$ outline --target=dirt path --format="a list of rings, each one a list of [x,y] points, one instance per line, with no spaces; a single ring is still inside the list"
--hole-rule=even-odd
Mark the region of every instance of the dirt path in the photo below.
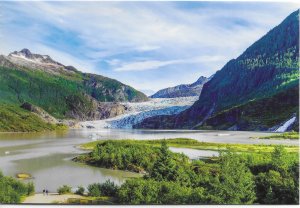
[[[43,195],[42,193],[38,193],[32,196],[27,197],[23,203],[26,204],[43,204],[60,203],[65,201],[69,198],[81,198],[83,197],[79,195],[71,194],[60,195],[57,193],[50,193],[47,195]]]

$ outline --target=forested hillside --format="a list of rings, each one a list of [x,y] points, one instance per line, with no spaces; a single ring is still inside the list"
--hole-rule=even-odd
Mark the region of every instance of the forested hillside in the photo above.
[[[149,118],[137,127],[144,128],[201,128],[205,121],[223,111],[242,105],[262,99],[274,96],[274,95],[299,86],[299,9],[290,15],[279,25],[273,29],[252,45],[239,57],[230,61],[219,71],[215,74],[213,78],[204,85],[203,90],[198,101],[190,108],[176,116],[159,117]],[[273,117],[279,117],[276,107],[287,100],[280,100],[279,104],[276,99],[272,104],[260,102],[260,107],[266,108],[268,104],[269,111],[275,113],[267,115]],[[266,128],[271,128],[274,123],[270,122],[265,122],[265,118],[261,118],[259,123],[248,126],[241,127],[240,130],[254,129],[260,129],[262,126]],[[285,112],[280,111],[282,120],[276,120],[280,123],[289,118],[294,114],[298,114],[298,109],[294,109],[295,112],[290,112],[291,108],[287,107]],[[291,91],[294,93],[287,93],[289,96],[294,97],[297,101],[299,96],[297,91]],[[222,124],[218,122],[217,126],[212,125],[212,128],[219,128]],[[237,121],[231,125],[234,125],[241,121]]]
[[[15,55],[13,56],[0,56],[0,103],[5,103],[9,104],[20,105],[25,102],[41,107],[56,118],[75,118],[80,120],[91,119],[100,119],[104,117],[102,113],[104,104],[100,102],[113,102],[128,101],[137,102],[147,100],[147,96],[131,87],[112,79],[98,75],[83,73],[72,67],[54,63],[33,62],[37,59],[29,60],[20,58]],[[40,57],[36,54],[32,54],[29,52],[30,57]],[[115,103],[111,105],[116,108]],[[117,107],[122,108],[122,105]],[[106,105],[105,107],[111,108]]]

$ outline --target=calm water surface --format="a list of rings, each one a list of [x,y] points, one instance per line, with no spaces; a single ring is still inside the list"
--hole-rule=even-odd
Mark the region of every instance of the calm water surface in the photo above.
[[[212,142],[231,143],[254,144],[260,143],[269,144],[277,144],[298,145],[298,141],[282,140],[266,140],[250,139],[250,137],[269,135],[271,133],[251,132],[211,131],[168,131],[136,130],[101,129],[103,130],[71,130],[67,132],[31,133],[0,133],[0,163],[2,172],[6,175],[14,176],[20,172],[30,173],[34,178],[32,179],[35,184],[36,190],[38,192],[45,188],[54,193],[58,187],[64,184],[70,185],[75,188],[80,185],[84,186],[96,182],[103,182],[108,179],[113,181],[118,184],[123,183],[127,178],[134,177],[139,177],[142,175],[124,171],[112,170],[101,168],[93,167],[71,161],[74,156],[85,152],[75,147],[80,144],[92,141],[98,139],[151,139],[174,138],[192,138],[201,141]],[[219,153],[213,151],[192,150],[184,148],[171,148],[172,151],[185,153],[192,159],[209,156],[216,155]]]

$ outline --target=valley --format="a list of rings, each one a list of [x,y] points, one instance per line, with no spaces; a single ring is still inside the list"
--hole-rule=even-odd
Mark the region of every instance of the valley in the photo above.
[[[163,17],[152,18],[154,11],[147,15],[137,12],[124,12],[133,6],[121,9],[107,10],[96,6],[99,2],[94,2],[96,14],[87,26],[80,35],[65,25],[68,18],[60,18],[62,14],[76,17],[76,22],[92,13],[94,9],[73,13],[72,7],[63,10],[53,9],[45,2],[50,12],[57,11],[51,21],[58,18],[60,23],[48,28],[51,23],[34,24],[35,30],[43,24],[43,33],[50,34],[43,40],[52,42],[39,47],[25,48],[0,56],[0,203],[101,204],[147,205],[166,204],[228,205],[247,204],[299,204],[299,9],[291,13],[266,32],[267,20],[262,25],[251,19],[243,21],[243,17],[224,18],[221,14],[219,21],[206,17],[204,27],[201,23],[202,14],[194,13],[190,18],[198,17],[193,21],[186,21],[186,5],[178,4],[181,11],[176,20],[163,23],[162,19],[176,14],[167,10]],[[106,18],[116,13],[123,26],[114,31],[113,26],[116,22]],[[138,22],[139,30],[129,33],[136,25],[130,23],[139,17],[146,22]],[[242,39],[252,36],[258,38],[250,44]],[[131,13],[141,16],[129,19],[130,24],[124,24]],[[105,30],[94,33],[92,29],[105,26]],[[45,51],[53,55],[40,54],[30,50]],[[250,31],[260,31],[263,36],[258,37]],[[245,31],[238,37],[231,32]],[[56,50],[50,50],[49,46],[57,48],[56,61],[54,57]],[[108,35],[104,32],[111,30],[115,33]],[[176,42],[167,43],[174,36]],[[42,37],[35,44],[43,44]],[[148,96],[142,92],[156,92]],[[63,25],[63,30],[56,29],[58,25]],[[110,24],[101,24],[102,18]],[[62,62],[71,63],[71,59],[77,67]],[[246,42],[249,47],[241,51]],[[126,40],[134,35],[133,42]],[[206,29],[215,24],[216,29]],[[103,12],[106,17],[98,18]],[[149,20],[156,24],[148,25]],[[122,39],[114,42],[115,37]],[[129,31],[122,34],[124,28]],[[163,40],[155,41],[159,36]],[[231,22],[230,27],[223,27]],[[145,12],[147,7],[140,10]],[[170,23],[172,27],[167,30]],[[52,35],[51,28],[55,31]],[[195,33],[200,28],[200,33]]]

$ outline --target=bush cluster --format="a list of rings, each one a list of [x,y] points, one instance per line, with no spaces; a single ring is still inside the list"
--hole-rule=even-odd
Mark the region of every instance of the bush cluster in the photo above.
[[[159,156],[155,163],[152,171],[142,179],[135,179],[127,180],[120,188],[118,192],[118,199],[120,203],[129,204],[252,204],[256,203],[263,204],[299,204],[299,160],[297,154],[288,154],[283,146],[277,146],[272,153],[255,153],[251,154],[247,153],[239,154],[233,153],[229,151],[222,153],[217,161],[206,161],[196,160],[192,162],[182,163],[178,164],[168,152],[165,144],[163,144],[160,150]]]
[[[67,185],[64,185],[60,187],[57,189],[57,191],[61,196],[61,194],[65,194],[72,193],[71,189],[73,188]]]
[[[271,153],[263,153],[259,152],[249,153],[235,153],[228,149],[220,153],[218,158],[206,160],[195,160],[191,161],[183,154],[172,153],[168,148],[167,141],[163,140],[160,148],[150,144],[132,141],[128,140],[123,142],[107,141],[97,145],[94,150],[88,157],[92,160],[94,165],[121,169],[125,169],[129,167],[136,167],[147,171],[142,178],[136,179],[129,179],[119,187],[109,180],[104,183],[98,183],[90,184],[87,189],[89,195],[95,197],[106,196],[113,197],[118,203],[125,204],[299,204],[299,162],[298,153],[288,153],[283,146],[276,146]]]
[[[118,186],[113,182],[109,180],[108,180],[103,183],[98,183],[90,184],[88,187],[88,194],[91,196],[97,197],[100,196],[116,196],[118,190]]]
[[[20,203],[22,198],[22,197],[26,196],[31,195],[34,193],[34,186],[32,182],[31,182],[27,184],[21,182],[11,177],[2,176],[4,175],[0,172],[0,203]]]

